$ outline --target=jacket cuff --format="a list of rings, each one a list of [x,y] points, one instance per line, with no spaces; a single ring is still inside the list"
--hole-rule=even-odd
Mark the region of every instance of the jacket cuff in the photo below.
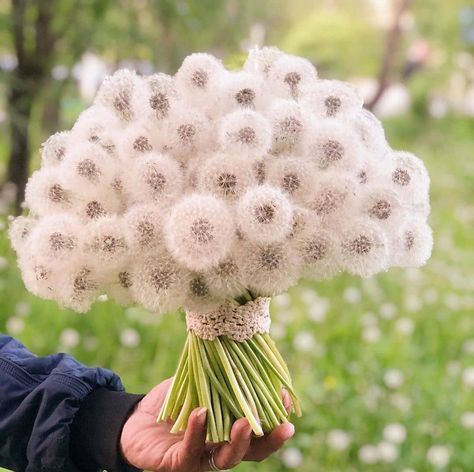
[[[109,472],[138,472],[139,470],[126,462],[121,453],[119,444],[122,430],[125,423],[135,406],[144,396],[122,392],[112,391],[106,388],[98,388],[86,396],[71,425],[71,435],[70,452],[71,458],[78,468],[85,471],[95,471],[105,469]]]

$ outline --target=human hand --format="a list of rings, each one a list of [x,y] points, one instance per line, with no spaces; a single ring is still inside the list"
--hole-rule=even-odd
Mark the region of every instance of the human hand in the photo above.
[[[125,424],[121,434],[120,445],[123,456],[130,464],[141,469],[163,472],[201,472],[211,470],[210,464],[211,450],[217,446],[213,454],[215,466],[220,469],[231,469],[243,461],[262,461],[280,448],[294,433],[294,426],[287,422],[275,428],[272,432],[261,437],[253,437],[251,427],[245,418],[238,419],[232,426],[230,443],[206,444],[206,410],[197,408],[191,413],[186,432],[176,434],[170,433],[172,422],[155,422],[171,383],[172,377],[153,388],[139,403]],[[290,407],[290,398],[284,390],[283,400],[288,412]]]

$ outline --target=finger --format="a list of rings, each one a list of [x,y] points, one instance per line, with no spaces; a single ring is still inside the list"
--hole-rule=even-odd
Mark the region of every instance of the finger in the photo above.
[[[292,404],[291,402],[291,398],[287,390],[286,389],[282,389],[282,397],[284,406],[288,414],[288,416],[291,412],[291,408]]]
[[[251,443],[249,450],[244,459],[250,461],[262,461],[282,447],[284,443],[290,439],[294,435],[295,429],[293,423],[285,422],[277,427],[269,434],[259,438],[254,438]]]
[[[207,429],[206,421],[207,413],[207,409],[203,407],[193,410],[188,420],[188,424],[184,434],[184,438],[180,445],[179,452],[179,458],[180,466],[185,470],[195,470],[195,466],[199,461],[205,450],[205,445]]]
[[[153,415],[157,415],[165,399],[172,382],[173,378],[172,377],[165,380],[153,388],[140,402],[138,408],[141,412]]]
[[[245,418],[241,418],[234,423],[231,432],[231,441],[222,445],[217,448],[214,454],[214,464],[220,469],[231,469],[240,463],[246,454],[250,445],[252,433],[251,427]]]

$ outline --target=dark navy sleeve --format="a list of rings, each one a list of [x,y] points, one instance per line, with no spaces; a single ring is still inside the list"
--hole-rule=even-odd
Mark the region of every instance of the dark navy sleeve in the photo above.
[[[85,470],[72,461],[70,451],[71,435],[71,426],[76,416],[85,416],[79,414],[82,405],[89,402],[89,408],[95,408],[91,401],[94,397],[92,393],[99,389],[116,392],[123,392],[123,387],[119,377],[108,369],[86,367],[67,354],[56,354],[46,357],[38,357],[31,353],[19,342],[11,337],[0,334],[0,466],[19,472],[73,472]],[[125,402],[129,411],[133,402],[128,398]],[[100,470],[102,465],[96,464],[90,471]],[[124,415],[129,412],[122,408]],[[84,451],[85,458],[89,451]]]

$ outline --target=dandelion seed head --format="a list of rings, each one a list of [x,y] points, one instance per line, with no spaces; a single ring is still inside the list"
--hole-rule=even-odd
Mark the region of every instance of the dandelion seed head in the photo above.
[[[44,166],[56,165],[62,161],[66,153],[68,148],[71,141],[71,133],[67,131],[63,131],[54,134],[47,139],[41,146],[41,161]]]
[[[235,199],[241,196],[244,191],[251,186],[257,184],[257,177],[253,171],[252,167],[248,165],[245,158],[238,156],[233,156],[230,159],[222,155],[218,154],[207,160],[198,171],[197,180],[197,186],[198,190],[210,192],[218,197],[225,198],[231,200]]]
[[[219,129],[219,137],[221,145],[224,151],[229,151],[253,157],[258,157],[266,153],[271,144],[271,130],[270,123],[259,113],[248,110],[237,110],[224,116]]]
[[[267,115],[271,122],[273,138],[273,143],[272,152],[276,153],[289,152],[293,151],[303,142],[305,134],[309,129],[311,121],[307,111],[302,108],[300,104],[292,100],[282,100],[276,100],[268,112]]]
[[[362,150],[359,139],[342,123],[340,123],[335,120],[329,120],[316,126],[308,134],[304,144],[306,155],[315,161],[320,169],[353,169],[359,166],[362,154]]]
[[[164,227],[165,242],[171,254],[182,264],[192,270],[204,270],[217,264],[228,252],[235,236],[235,227],[233,216],[223,201],[210,195],[202,194],[196,194],[184,198],[173,207]]]
[[[112,75],[105,78],[100,87],[94,102],[96,104],[104,106],[113,111],[121,121],[128,122],[135,118],[136,112],[139,110],[134,110],[134,94],[137,94],[137,89],[143,86],[140,79],[134,71],[123,69],[116,72]]]
[[[363,100],[354,87],[347,83],[335,80],[318,80],[307,87],[304,91],[302,102],[319,118],[332,118],[342,116],[345,118],[360,112],[363,105]]]
[[[277,188],[269,185],[263,185],[251,188],[239,199],[237,212],[238,218],[238,226],[243,235],[251,241],[262,243],[270,243],[283,240],[291,231],[293,222],[292,217],[293,210],[290,202],[283,192]]]
[[[256,47],[249,50],[249,53],[244,65],[244,70],[250,73],[259,75],[267,79],[270,69],[275,61],[285,56],[285,53],[275,47],[266,47],[260,48]]]
[[[362,99],[351,85],[333,80],[319,80],[314,66],[304,58],[289,55],[273,47],[251,49],[242,71],[230,71],[214,56],[200,52],[186,57],[174,76],[162,73],[142,77],[129,70],[119,70],[104,80],[91,107],[82,112],[70,131],[54,134],[41,147],[41,168],[28,180],[24,206],[26,216],[14,219],[8,231],[26,287],[39,296],[57,301],[64,307],[86,312],[95,300],[110,297],[123,305],[140,304],[147,310],[160,313],[181,307],[198,312],[211,310],[227,299],[243,300],[242,296],[273,296],[286,290],[303,277],[321,281],[344,271],[367,278],[392,266],[420,266],[430,257],[433,237],[426,220],[429,213],[429,178],[423,163],[410,153],[392,150],[387,143],[382,125],[372,113],[362,108]],[[373,343],[382,335],[378,325],[364,326],[363,339]],[[375,447],[380,461],[388,461],[394,455],[384,441]],[[300,335],[299,348],[313,342]],[[401,320],[394,320],[395,329],[402,334]],[[461,302],[448,300],[453,306]]]
[[[302,90],[317,79],[317,71],[310,61],[300,57],[286,55],[276,60],[269,71],[268,75],[269,83],[273,87],[275,94],[284,98],[291,98],[296,99],[300,98]]]
[[[150,153],[144,155],[136,158],[130,166],[129,170],[123,177],[124,184],[128,197],[129,205],[134,204],[146,204],[154,202],[166,206],[170,204],[177,199],[182,190],[184,183],[183,173],[178,162],[166,154]]]

